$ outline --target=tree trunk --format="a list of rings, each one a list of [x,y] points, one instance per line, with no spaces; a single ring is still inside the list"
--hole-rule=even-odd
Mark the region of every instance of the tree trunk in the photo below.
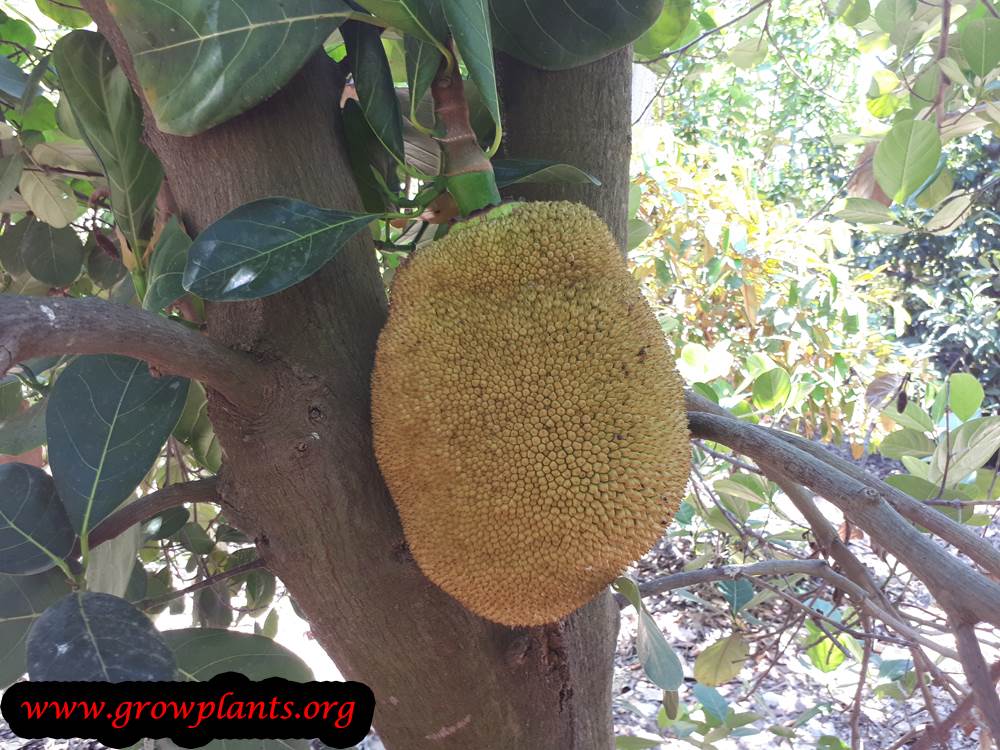
[[[318,640],[347,678],[367,682],[376,695],[375,727],[391,750],[442,748],[489,750],[605,750],[613,746],[610,710],[612,664],[619,611],[606,594],[557,625],[510,630],[475,617],[422,576],[407,551],[397,515],[371,452],[369,382],[377,337],[386,317],[386,300],[370,239],[358,238],[310,280],[262,301],[208,304],[209,336],[252,354],[276,373],[271,394],[252,410],[210,393],[210,414],[226,458],[220,476],[223,507],[228,518],[255,538],[260,554],[297,600]],[[286,195],[327,207],[362,210],[346,161],[337,105],[343,79],[336,65],[320,53],[283,91],[249,112],[194,138],[171,137],[156,130],[147,111],[146,140],[160,159],[186,228],[194,234],[234,207],[265,196]],[[132,80],[135,74],[122,37],[101,0],[83,0]],[[571,143],[588,137],[570,129],[561,135]],[[554,99],[547,103],[554,109],[578,104]],[[600,67],[583,74],[596,77]]]

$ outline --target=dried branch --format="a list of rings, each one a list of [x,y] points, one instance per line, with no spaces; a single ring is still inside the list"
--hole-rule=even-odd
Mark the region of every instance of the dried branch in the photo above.
[[[886,500],[885,493],[837,470],[828,464],[795,447],[769,431],[733,418],[698,412],[689,412],[689,423],[693,436],[725,444],[763,464],[771,466],[787,477],[810,488],[830,501],[881,545],[921,578],[946,612],[964,621],[984,621],[1000,626],[1000,586],[974,570],[957,558],[943,550],[899,515]]]
[[[938,726],[928,728],[909,750],[931,750],[942,745],[946,742],[951,731],[969,712],[975,703],[974,695],[969,694]],[[991,690],[993,685],[1000,677],[1000,662],[995,662],[989,670],[989,683]]]
[[[974,700],[988,728],[995,739],[1000,740],[1000,696],[994,688],[994,681],[983,655],[972,624],[967,622],[952,621],[952,627],[955,635],[958,653]]]
[[[162,374],[175,374],[199,380],[234,404],[257,407],[267,396],[269,378],[266,370],[245,354],[233,351],[199,333],[172,322],[160,315],[95,298],[75,299],[39,298],[0,294],[0,377],[19,362],[35,357],[68,354],[118,354],[144,360]]]
[[[89,543],[92,548],[117,537],[132,526],[151,518],[171,508],[190,502],[219,502],[218,479],[212,478],[174,484],[144,496],[114,512],[90,532]]]

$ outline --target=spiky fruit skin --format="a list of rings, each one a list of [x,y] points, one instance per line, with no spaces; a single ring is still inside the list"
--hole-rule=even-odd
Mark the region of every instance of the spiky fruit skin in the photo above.
[[[414,559],[427,577],[478,615],[509,626],[538,625],[559,620],[593,598],[659,539],[684,494],[690,466],[690,450],[682,383],[656,320],[604,222],[585,206],[566,202],[513,204],[471,222],[419,251],[397,273],[392,289],[389,319],[378,342],[372,394],[375,449]]]

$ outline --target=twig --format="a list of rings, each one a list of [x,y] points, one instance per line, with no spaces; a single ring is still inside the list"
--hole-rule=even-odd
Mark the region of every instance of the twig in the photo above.
[[[850,722],[851,730],[851,750],[861,750],[861,743],[860,724],[861,708],[868,668],[872,650],[872,640],[867,638],[864,642],[862,659],[859,671],[859,675],[856,692],[852,706]],[[862,615],[862,624],[866,631],[870,629],[870,621],[867,615]]]
[[[247,563],[209,576],[183,589],[172,591],[160,596],[142,600],[134,605],[138,608],[145,610],[155,607],[180,597],[209,587],[217,583],[242,574],[265,567],[264,559],[258,558]]]
[[[930,750],[940,743],[945,743],[949,736],[951,729],[959,723],[969,712],[975,704],[974,696],[970,694],[964,698],[948,716],[937,726],[926,730],[910,750]],[[1000,660],[990,667],[988,676],[990,689],[1000,677]]]
[[[952,626],[955,636],[958,653],[973,697],[988,728],[995,739],[1000,739],[1000,696],[994,688],[994,681],[983,655],[975,633],[974,625],[968,622],[952,621]]]
[[[0,294],[0,377],[20,361],[42,356],[69,354],[116,354],[144,360],[162,374],[175,374],[199,380],[222,394],[233,404],[256,408],[267,399],[270,388],[269,372],[248,355],[233,351],[201,334],[187,329],[153,313],[95,298],[73,299],[39,298]]]
[[[704,32],[692,41],[676,49],[667,51],[655,57],[648,60],[637,60],[637,62],[644,64],[650,64],[670,57],[674,55],[682,55],[708,37],[742,20],[750,15],[758,9],[766,5],[770,6],[772,0],[762,0],[752,6],[746,11],[730,20]]]

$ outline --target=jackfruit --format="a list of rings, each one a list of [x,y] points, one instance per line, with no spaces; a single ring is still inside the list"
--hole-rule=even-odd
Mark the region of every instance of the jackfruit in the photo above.
[[[475,614],[508,626],[532,626],[559,620],[592,599],[657,541],[683,498],[690,467],[690,448],[682,384],[657,322],[604,222],[588,208],[565,201],[510,204],[456,226],[449,235],[420,249],[398,270],[392,286],[389,318],[378,342],[372,389],[374,443],[379,464],[400,515],[409,550],[425,575]]]

